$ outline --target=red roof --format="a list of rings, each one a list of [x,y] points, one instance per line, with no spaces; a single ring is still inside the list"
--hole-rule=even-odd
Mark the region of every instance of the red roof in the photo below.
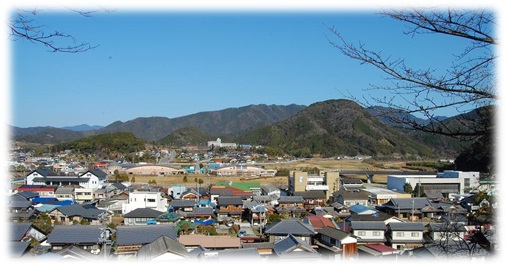
[[[334,224],[327,218],[324,217],[320,215],[316,215],[312,216],[306,216],[306,217],[315,229],[320,229],[328,226],[329,227],[335,228]]]
[[[369,248],[373,249],[380,252],[388,252],[397,251],[397,249],[381,244],[366,244],[365,246]]]

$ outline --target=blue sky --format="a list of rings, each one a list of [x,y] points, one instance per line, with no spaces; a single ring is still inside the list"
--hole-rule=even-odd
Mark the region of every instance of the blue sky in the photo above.
[[[56,30],[74,35],[76,41],[99,45],[94,49],[80,54],[50,53],[45,47],[22,40],[10,40],[11,102],[9,124],[20,127],[47,126],[61,127],[84,124],[105,126],[119,120],[124,122],[139,117],[159,116],[173,118],[205,111],[212,111],[255,104],[308,105],[324,100],[345,98],[350,94],[356,97],[381,96],[381,92],[363,91],[371,85],[388,84],[382,74],[376,69],[346,57],[330,44],[326,37],[334,38],[325,26],[332,26],[348,40],[355,43],[362,42],[369,48],[397,58],[405,58],[407,63],[416,66],[437,66],[443,68],[450,62],[453,53],[462,49],[466,43],[442,36],[430,35],[407,36],[403,32],[407,29],[405,24],[376,14],[379,9],[331,9],[289,11],[285,10],[186,10],[122,9],[116,8],[107,12],[97,12],[91,17],[83,17],[67,9],[49,10],[41,9],[34,22],[47,27],[48,32]],[[442,113],[449,116],[457,113]]]

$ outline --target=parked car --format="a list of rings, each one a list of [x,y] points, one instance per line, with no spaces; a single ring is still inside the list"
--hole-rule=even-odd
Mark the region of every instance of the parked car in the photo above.
[[[240,230],[237,235],[237,237],[244,237],[246,235],[246,231],[244,230]]]

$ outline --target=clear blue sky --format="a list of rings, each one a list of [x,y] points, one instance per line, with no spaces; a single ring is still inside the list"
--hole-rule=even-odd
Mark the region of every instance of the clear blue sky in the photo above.
[[[345,98],[349,93],[358,98],[374,93],[363,91],[372,85],[386,84],[383,74],[376,69],[345,57],[327,41],[326,36],[332,37],[326,26],[332,26],[348,40],[355,43],[362,42],[370,49],[382,51],[386,55],[406,59],[407,64],[424,67],[433,66],[444,68],[452,58],[452,54],[463,49],[464,42],[438,35],[418,35],[414,37],[405,35],[406,24],[376,15],[377,9],[352,10],[333,8],[325,11],[319,10],[296,11],[282,10],[259,11],[229,10],[180,11],[164,8],[158,11],[139,9],[123,10],[119,7],[109,12],[99,12],[90,17],[84,17],[64,9],[58,12],[43,9],[33,18],[37,24],[44,25],[48,32],[56,30],[73,35],[77,41],[99,46],[94,49],[80,54],[50,53],[42,46],[23,40],[10,40],[11,70],[11,125],[20,127],[49,126],[59,127],[83,124],[106,126],[118,120],[123,122],[137,118],[157,116],[173,118],[205,111],[212,111],[255,104],[309,105],[323,100]],[[456,113],[444,113],[449,116]]]

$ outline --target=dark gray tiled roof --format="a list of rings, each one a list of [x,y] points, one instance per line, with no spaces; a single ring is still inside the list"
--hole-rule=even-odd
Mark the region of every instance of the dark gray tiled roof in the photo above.
[[[417,222],[405,222],[407,223],[401,222],[391,222],[393,223],[389,223],[388,226],[392,231],[423,231],[425,226],[425,223]]]
[[[12,196],[19,196],[17,197],[23,198],[27,200],[29,200],[31,199],[39,196],[39,193],[34,192],[30,191],[23,191],[25,192],[20,192]]]
[[[319,256],[319,253],[314,249],[306,242],[301,240],[291,234],[286,237],[274,243],[274,247],[273,249],[277,256],[284,256],[288,254],[292,251],[298,248],[300,248],[304,250],[304,255],[313,254]],[[298,251],[296,255],[301,255]]]
[[[278,203],[303,203],[304,201],[304,199],[300,196],[282,196],[278,199]]]
[[[386,230],[387,228],[384,222],[382,221],[352,221],[351,224],[351,228],[354,230]]]
[[[47,176],[49,177],[38,177],[33,179],[34,182],[88,182],[90,178],[74,177],[63,177],[57,176],[53,177]]]
[[[233,249],[219,250],[217,251],[218,255],[218,259],[222,260],[223,259],[239,259],[237,258],[244,259],[251,259],[260,260],[261,258],[260,254],[256,248],[241,248],[237,249]]]
[[[57,174],[55,172],[48,168],[41,168],[37,169],[33,171],[29,174],[28,175],[32,174],[32,173],[36,172],[41,175],[44,176],[56,176]]]
[[[431,206],[432,205],[430,201],[426,198],[392,198],[390,201],[380,206],[383,207],[394,209],[412,209],[414,206],[414,209],[421,209],[427,206]]]
[[[11,223],[9,224],[10,230],[10,236],[9,240],[12,241],[21,241],[21,240],[30,229],[32,225],[32,223]]]
[[[393,217],[393,216],[384,212],[379,211],[373,214],[362,214],[353,213],[353,211],[348,219],[347,217],[347,220],[352,221],[381,221],[383,222]]]
[[[243,205],[243,202],[241,197],[227,197],[221,196],[217,198],[217,205],[221,206],[236,205]]]
[[[214,213],[214,209],[210,207],[198,207],[194,209],[193,212],[196,215],[212,215]]]
[[[297,236],[299,235],[304,236],[311,236],[316,234],[315,230],[311,224],[306,224],[301,221],[297,219],[287,219],[271,225],[266,228],[265,233],[272,235],[287,235],[291,234]]]
[[[170,204],[173,207],[179,207],[177,208],[184,207],[194,207],[196,203],[194,200],[172,200]]]
[[[17,195],[13,195],[8,198],[8,207],[11,208],[20,208],[25,209],[30,207],[31,205],[32,207],[32,203],[31,201],[26,199],[23,197],[16,194]]]
[[[319,234],[328,236],[331,238],[339,240],[346,239],[344,238],[348,237],[352,235],[341,230],[339,230],[328,226],[320,229],[315,230],[319,233]]]
[[[14,258],[18,258],[23,256],[26,251],[27,251],[30,244],[30,242],[9,242],[9,256]]]
[[[124,218],[155,218],[164,213],[150,208],[138,208],[126,214],[125,213]]]
[[[188,252],[184,246],[179,241],[173,239],[166,236],[160,236],[159,238],[148,244],[143,245],[139,250],[137,254],[137,258],[141,260],[150,260],[166,253],[172,253],[186,258],[190,256]]]
[[[103,214],[105,211],[97,208],[91,205],[86,204],[80,205],[82,204],[74,204],[70,205],[57,207],[58,210],[66,216],[69,217],[77,216],[89,219],[93,219],[95,220],[99,218],[99,215]]]
[[[47,242],[51,244],[84,244],[99,243],[100,233],[101,235],[101,230],[108,227],[101,225],[81,225],[77,224],[75,225],[55,225],[51,232],[48,236]]]
[[[325,199],[326,197],[326,193],[320,190],[319,191],[313,190],[313,191],[295,192],[294,191],[294,196],[300,196],[304,199]]]
[[[93,261],[97,259],[97,255],[92,254],[88,251],[84,250],[79,247],[75,246],[70,246],[58,252],[58,255],[65,256],[70,256],[74,259],[76,259],[80,261]]]
[[[151,243],[158,238],[162,236],[166,236],[177,240],[177,236],[175,228],[171,225],[163,224],[158,225],[153,225],[131,226],[118,226],[116,229],[116,241],[117,245],[134,245]]]

